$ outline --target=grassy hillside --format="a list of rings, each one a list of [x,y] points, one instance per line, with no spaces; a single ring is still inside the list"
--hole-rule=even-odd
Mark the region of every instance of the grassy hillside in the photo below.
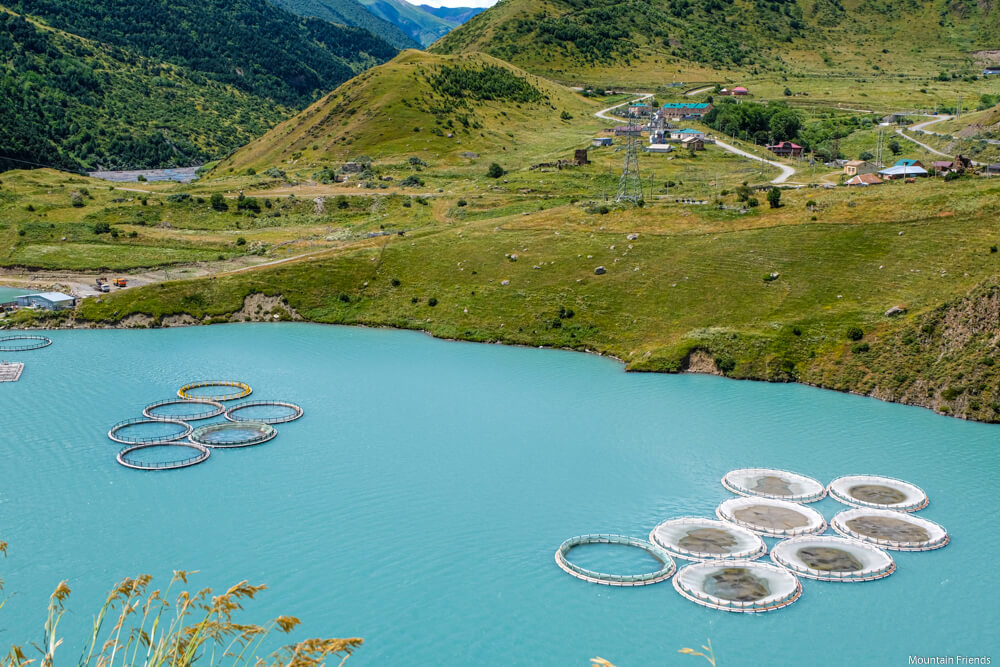
[[[585,138],[589,126],[600,127],[591,116],[597,105],[569,90],[484,55],[449,57],[408,50],[390,62],[361,74],[299,114],[246,146],[216,167],[215,174],[275,166],[309,175],[318,169],[362,154],[377,160],[415,156],[428,160],[460,161],[459,154],[470,151],[501,162],[527,152],[537,156],[550,146],[562,158]]]
[[[15,0],[10,8],[39,18],[62,30],[159,61],[188,68],[214,81],[227,84],[254,95],[288,105],[301,105],[312,101],[318,93],[329,90],[365,68],[393,57],[397,50],[365,30],[334,25],[318,19],[301,19],[264,0],[152,0],[138,4],[129,0]]]
[[[859,192],[842,189],[786,191],[781,209],[758,208],[749,214],[669,205],[602,213],[589,204],[526,202],[519,208],[504,208],[492,192],[472,195],[466,208],[437,202],[442,222],[401,236],[392,235],[309,259],[203,281],[169,282],[84,303],[77,317],[110,324],[138,314],[151,324],[184,312],[196,322],[224,320],[241,308],[248,293],[280,294],[300,317],[319,322],[380,325],[427,330],[444,337],[594,350],[618,356],[634,370],[676,371],[693,364],[734,377],[808,382],[924,405],[969,418],[1000,421],[1000,387],[994,363],[998,312],[996,282],[1000,269],[995,222],[1000,194],[996,182],[971,178],[950,183],[892,184]],[[900,317],[884,315],[894,305],[907,309]]]
[[[232,86],[212,80],[181,67],[130,55],[94,42],[35,24],[11,13],[0,12],[0,82],[0,169],[21,168],[37,163],[69,169],[105,167],[191,165],[226,153],[260,135],[291,112],[285,107],[260,104],[258,99]]]
[[[272,0],[276,4],[299,16],[313,17],[340,24],[364,29],[379,37],[398,49],[419,48],[419,44],[396,25],[373,14],[355,0]]]
[[[712,80],[713,69],[742,70],[746,75],[761,72],[822,73],[834,76],[855,76],[880,72],[922,74],[956,70],[975,72],[974,51],[995,47],[1000,31],[1000,10],[992,3],[952,0],[863,2],[859,0],[710,0],[701,3],[687,0],[506,0],[477,16],[433,46],[437,53],[486,52],[538,74],[562,80],[598,83],[656,85],[671,80]]]
[[[403,0],[358,0],[373,14],[398,26],[408,35],[423,46],[429,45],[452,30],[458,23],[441,18]]]

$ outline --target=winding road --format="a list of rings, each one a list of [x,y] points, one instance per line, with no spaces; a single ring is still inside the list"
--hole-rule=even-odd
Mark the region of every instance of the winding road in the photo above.
[[[766,163],[775,167],[781,170],[781,174],[771,181],[772,184],[781,184],[786,182],[796,173],[795,169],[787,165],[774,161],[759,157],[748,152],[737,148],[715,138],[715,145],[730,153],[753,160]],[[614,122],[620,122],[622,119],[607,115],[613,110],[627,105],[637,103],[643,100],[653,97],[652,93],[636,95],[640,95],[632,100],[620,103],[602,110],[595,113],[595,117]]]
[[[909,126],[905,129],[915,132],[922,132],[941,136],[945,136],[940,133],[925,129],[931,125],[951,119],[954,116],[948,115],[942,115],[932,118],[931,120]],[[940,151],[906,134],[903,129],[896,128],[896,133],[905,139],[919,146],[930,153],[952,159],[953,155]],[[972,164],[978,166],[984,166],[985,163],[975,161],[971,161]]]

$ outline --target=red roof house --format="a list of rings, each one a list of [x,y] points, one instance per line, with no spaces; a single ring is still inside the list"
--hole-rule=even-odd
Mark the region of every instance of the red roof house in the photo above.
[[[777,155],[788,157],[800,157],[803,153],[803,147],[788,141],[783,141],[773,145],[767,146],[768,150]]]

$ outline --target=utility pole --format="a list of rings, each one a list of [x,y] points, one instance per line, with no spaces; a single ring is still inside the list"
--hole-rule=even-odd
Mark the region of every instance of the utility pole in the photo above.
[[[956,109],[956,119],[960,118],[961,117],[962,109],[962,98],[961,94],[959,94],[958,99],[958,103]]]
[[[638,139],[633,129],[636,120],[634,112],[630,110],[628,114],[627,145],[626,154],[615,202],[617,203],[626,202],[637,204],[642,198],[642,190],[638,162]]]

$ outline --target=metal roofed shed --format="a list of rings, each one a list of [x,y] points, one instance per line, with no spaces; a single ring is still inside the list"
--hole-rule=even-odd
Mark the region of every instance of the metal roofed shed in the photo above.
[[[25,295],[16,297],[16,301],[19,307],[30,307],[48,310],[63,310],[75,308],[76,300],[73,296],[57,292],[45,292],[40,294]]]
[[[895,179],[918,176],[925,177],[928,175],[927,169],[917,166],[897,165],[880,171],[879,174],[888,179]]]

